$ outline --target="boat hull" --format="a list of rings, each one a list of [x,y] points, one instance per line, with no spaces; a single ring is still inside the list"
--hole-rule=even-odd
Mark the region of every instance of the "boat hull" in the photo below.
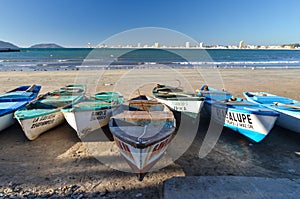
[[[138,180],[142,181],[146,173],[150,171],[150,170],[158,161],[163,155],[165,152],[169,143],[170,143],[173,137],[173,135],[171,134],[160,141],[155,143],[151,143],[151,144],[145,147],[138,148],[124,141],[116,136],[114,136],[115,143],[116,143],[122,156],[124,157],[130,166],[138,176]]]
[[[79,138],[83,138],[84,137],[91,132],[98,130],[102,127],[108,125],[110,117],[112,116],[112,109],[106,109],[102,110],[98,110],[80,111],[71,111],[63,112],[65,118],[70,125],[77,133]]]
[[[133,170],[138,176],[139,180],[143,180],[144,175],[152,168],[157,161],[161,158],[175,134],[176,122],[172,112],[166,105],[154,100],[150,100],[145,96],[139,96],[139,97],[131,99],[128,104],[124,104],[116,109],[113,116],[110,118],[109,127],[112,134],[121,154],[126,160]]]
[[[31,86],[20,86],[15,89],[0,95],[0,131],[1,131],[10,126],[14,124],[16,120],[14,118],[14,112],[23,107],[37,96],[41,88],[41,86],[33,85]]]
[[[269,133],[273,127],[278,116],[279,115],[265,109],[248,108],[243,110],[243,109],[228,108],[228,107],[220,105],[212,105],[206,103],[205,107],[206,111],[210,114],[213,120],[223,126],[231,129],[245,136],[252,141],[259,142],[263,140]]]
[[[32,118],[26,119],[18,119],[18,121],[20,124],[26,136],[29,140],[35,140],[38,136],[47,131],[55,127],[64,122],[64,117],[62,113],[59,110],[55,112],[50,114]]]
[[[85,92],[85,85],[68,85],[51,92],[49,92],[41,96],[36,100],[32,102],[23,108],[15,112],[15,117],[20,124],[26,136],[29,140],[33,140],[37,138],[41,134],[58,125],[64,122],[64,117],[61,111],[62,107],[70,106],[79,102],[83,99]]]
[[[260,94],[265,94],[267,98],[268,97],[273,99],[267,102],[268,98],[264,99],[265,96],[262,96],[256,97],[260,99],[259,101],[255,100],[254,101],[254,96],[250,97],[248,92],[245,92],[243,93],[247,100],[256,104],[258,104],[267,108],[271,110],[273,110],[279,113],[279,116],[276,122],[277,125],[297,133],[300,133],[300,110],[298,109],[292,109],[288,107],[289,105],[287,104],[291,103],[300,105],[300,102],[291,99],[278,96],[262,92],[255,92],[252,94],[262,95]],[[275,102],[279,102],[286,103],[287,107],[284,106],[282,107],[274,105]],[[292,107],[295,105],[291,105]]]
[[[0,116],[0,131],[1,131],[5,129],[14,124],[16,120],[13,118],[13,114],[15,113],[11,112],[13,113],[8,113],[4,115]]]
[[[300,114],[294,115],[289,114],[281,112],[280,112],[276,109],[272,109],[276,111],[280,114],[280,115],[276,123],[277,125],[290,130],[297,133],[300,133]]]
[[[203,105],[203,101],[189,101],[171,100],[168,99],[154,98],[158,101],[162,103],[167,105],[172,111],[176,111],[181,112],[191,117],[196,118],[200,112]]]

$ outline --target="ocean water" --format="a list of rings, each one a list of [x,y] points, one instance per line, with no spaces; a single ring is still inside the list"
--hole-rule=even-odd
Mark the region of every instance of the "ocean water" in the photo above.
[[[21,70],[25,71],[44,70],[76,70],[99,69],[116,69],[140,67],[151,67],[164,66],[176,68],[203,67],[238,68],[300,68],[300,50],[235,50],[213,49],[206,50],[198,49],[115,49],[105,48],[99,49],[77,48],[47,49],[35,49],[25,48],[18,52],[8,52],[0,53],[0,70]]]

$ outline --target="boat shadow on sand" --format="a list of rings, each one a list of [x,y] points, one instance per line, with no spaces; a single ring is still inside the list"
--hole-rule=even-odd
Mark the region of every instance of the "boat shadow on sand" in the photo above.
[[[209,125],[220,125],[201,115],[197,134],[193,142],[189,148],[175,163],[180,165],[187,176],[213,176],[220,175],[249,176],[272,177],[300,178],[300,134],[282,128],[278,126],[274,126],[270,133],[264,140],[259,143],[254,143],[252,142],[242,135],[227,128],[223,128],[219,138],[208,154],[202,158],[199,157],[199,152],[204,143],[203,141],[208,131]]]
[[[85,148],[74,130],[66,123],[65,123],[48,131],[32,142],[27,139],[19,125],[13,125],[0,133],[0,149],[1,153],[0,158],[0,173],[1,177],[0,182],[0,186],[6,187],[9,183],[16,187],[25,187],[34,185],[39,186],[45,186],[60,191],[60,187],[64,187],[69,184],[89,185],[89,194],[98,197],[106,195],[111,197],[116,196],[133,198],[137,194],[141,192],[148,192],[149,198],[158,198],[162,187],[155,185],[151,186],[152,179],[159,178],[167,179],[178,173],[179,167],[172,165],[146,176],[144,182],[150,185],[142,188],[136,187],[135,183],[137,182],[135,174],[123,172],[108,168],[94,157],[85,153]],[[110,142],[106,136],[98,136],[100,132],[95,132],[95,137],[87,137],[93,141],[97,138],[99,143]],[[106,192],[105,185],[101,189],[102,184],[107,184],[116,180],[120,185]],[[112,157],[102,155],[101,159],[105,162]],[[68,196],[63,193],[58,196]],[[45,195],[35,195],[43,197]],[[122,184],[121,182],[127,182]]]
[[[95,187],[100,186],[99,182],[111,182],[117,179],[128,182],[125,189],[117,187],[106,195],[108,196],[119,195],[131,197],[144,190],[148,192],[150,196],[157,197],[161,190],[161,186],[153,186],[149,185],[144,188],[129,188],[135,186],[133,182],[137,182],[135,174],[113,170],[102,164],[92,156],[87,155],[83,153],[84,149],[75,131],[66,123],[65,123],[41,135],[36,141],[28,141],[20,126],[16,124],[3,131],[0,132],[0,145],[1,155],[0,174],[1,176],[0,185],[4,185],[10,182],[15,182],[25,185],[29,185],[33,182],[42,185],[56,187],[66,183],[72,184],[83,183],[88,183]],[[175,175],[181,170],[187,176],[212,176],[223,175],[269,177],[300,178],[300,157],[298,152],[300,151],[300,135],[276,126],[274,127],[269,135],[261,142],[257,144],[252,143],[243,136],[226,128],[223,128],[221,135],[213,149],[203,158],[199,158],[199,151],[209,127],[210,119],[201,116],[195,137],[190,145],[183,155],[172,164],[160,170],[153,172],[145,177],[144,182],[149,184],[154,179],[162,175],[166,178],[170,178]],[[190,126],[194,121],[187,118],[183,118],[189,122],[179,124],[182,131],[181,137],[186,137],[189,133]],[[110,142],[106,135],[98,136],[99,142]],[[168,148],[167,153],[172,154],[177,143],[176,142]],[[103,156],[102,159],[110,159],[110,156]],[[93,194],[100,194],[96,190]]]
[[[297,133],[275,126],[267,137],[259,143],[253,143],[242,135],[225,127],[221,127],[222,131],[219,138],[206,156],[199,159],[199,152],[204,143],[203,142],[210,126],[214,126],[218,129],[219,124],[215,123],[208,118],[201,115],[193,119],[186,115],[174,112],[177,123],[177,130],[175,138],[172,141],[166,151],[166,155],[162,159],[162,161],[168,161],[182,152],[185,147],[189,148],[175,161],[185,173],[185,175],[213,175],[255,176],[268,177],[280,177],[293,178],[300,177],[300,137]],[[92,132],[80,140],[82,142],[90,142],[107,143],[107,145],[114,145],[112,135],[107,125],[100,130]],[[103,164],[94,157],[81,158],[78,164]],[[105,157],[105,155],[100,157],[103,162],[107,162],[111,161],[111,157]],[[67,129],[76,136],[76,134],[70,129],[68,125],[64,125],[59,128]],[[192,143],[179,144],[186,140]],[[67,151],[69,147],[65,147],[61,152]],[[197,129],[192,129],[191,126],[197,126]],[[118,159],[113,159],[113,161],[121,161]],[[123,161],[114,163],[121,164]],[[63,132],[66,130],[57,130]]]

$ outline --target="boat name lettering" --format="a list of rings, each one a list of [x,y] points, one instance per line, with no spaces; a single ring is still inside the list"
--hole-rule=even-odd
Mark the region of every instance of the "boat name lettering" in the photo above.
[[[99,111],[95,112],[92,112],[91,116],[90,121],[97,120],[101,120],[106,118],[106,111]]]
[[[55,114],[50,114],[52,115],[41,116],[33,119],[33,123],[34,123],[46,120],[50,120],[54,118],[55,118]]]
[[[154,152],[159,151],[165,147],[170,143],[171,139],[170,140],[171,135],[170,137],[159,143],[154,146],[153,151]]]
[[[184,105],[183,107],[181,106],[174,106],[174,110],[179,111],[186,111],[187,109]]]
[[[252,119],[250,114],[241,113],[231,112],[227,112],[227,110],[223,109],[216,109],[216,115],[219,121],[224,122],[228,124],[244,128],[248,128],[252,129],[254,128],[253,126]]]
[[[187,102],[181,101],[175,101],[177,102],[172,102],[172,105],[175,106],[186,106],[189,104]]]
[[[172,139],[172,135],[170,136],[164,140],[156,144],[153,148],[151,154],[149,158],[149,160],[153,158],[156,155],[165,150],[168,145],[171,141]]]
[[[130,150],[128,146],[124,143],[117,139],[115,139],[117,146],[122,150],[126,152],[129,152],[130,154]]]
[[[40,127],[41,126],[48,125],[54,123],[55,119],[50,119],[52,120],[48,120],[35,123],[32,124],[31,129]]]

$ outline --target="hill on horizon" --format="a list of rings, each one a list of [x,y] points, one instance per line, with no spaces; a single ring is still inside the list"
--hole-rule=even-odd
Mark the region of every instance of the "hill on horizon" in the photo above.
[[[31,46],[30,48],[63,48],[63,47],[54,43],[48,43],[46,44],[36,44]]]
[[[0,42],[0,48],[11,48],[12,49],[19,48],[19,47],[9,42],[1,41]]]

